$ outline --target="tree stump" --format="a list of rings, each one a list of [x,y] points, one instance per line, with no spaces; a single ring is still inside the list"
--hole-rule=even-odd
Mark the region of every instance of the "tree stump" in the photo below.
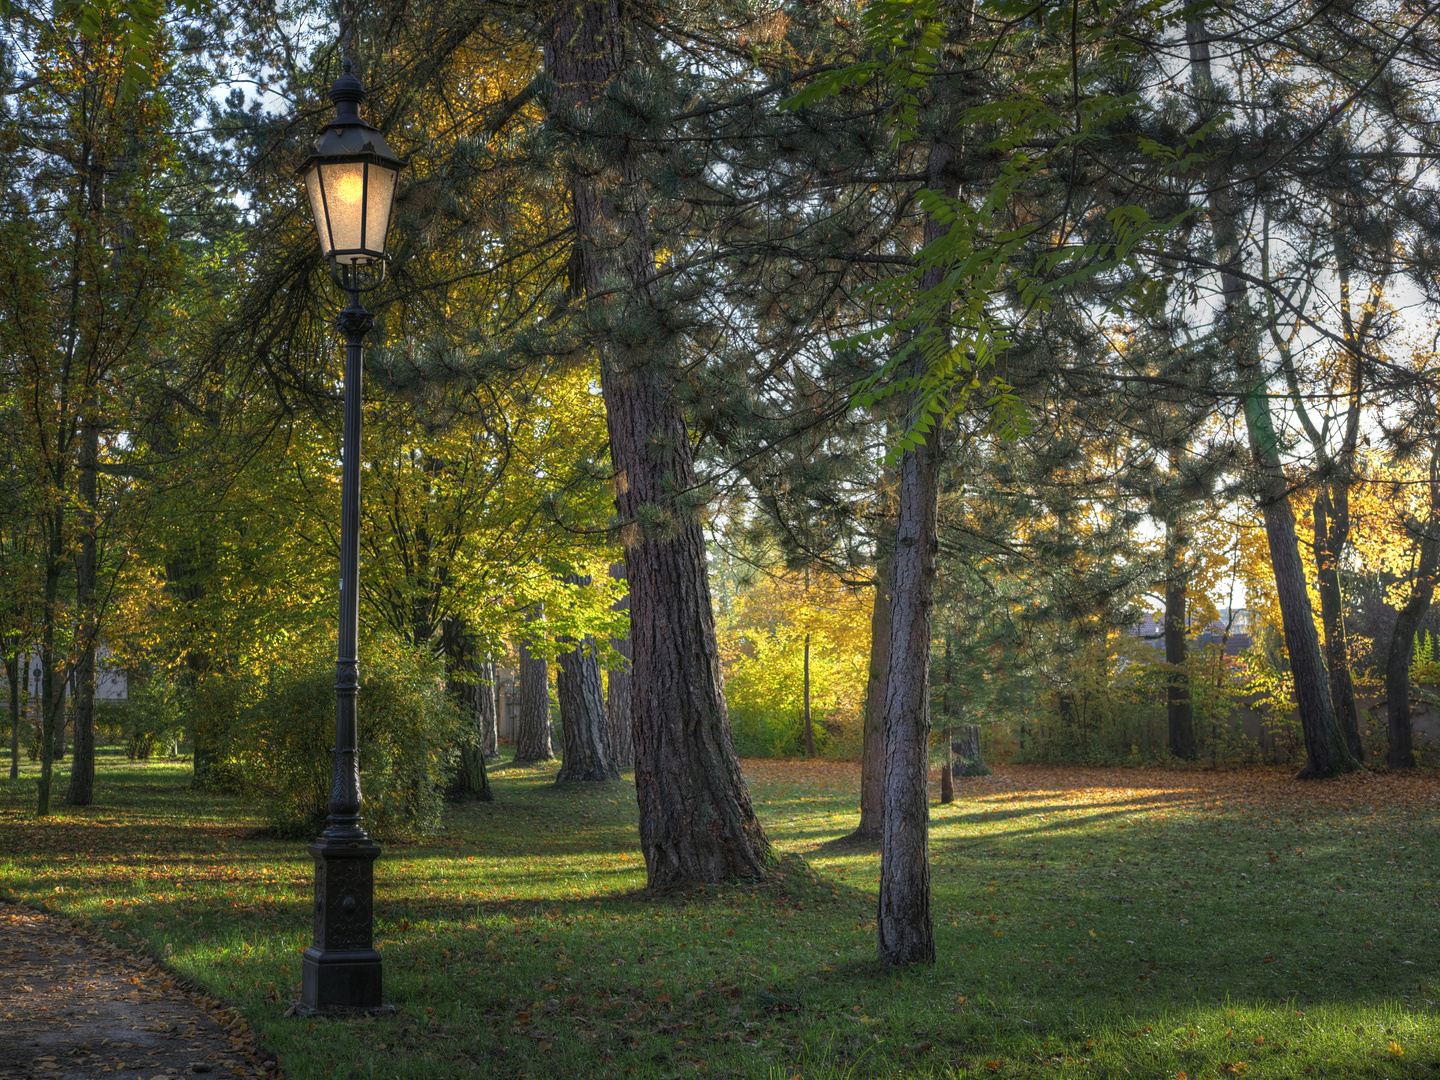
[[[958,728],[959,738],[951,742],[952,766],[952,775],[958,777],[990,775],[991,771],[985,766],[981,748],[980,729],[978,725],[966,725]]]

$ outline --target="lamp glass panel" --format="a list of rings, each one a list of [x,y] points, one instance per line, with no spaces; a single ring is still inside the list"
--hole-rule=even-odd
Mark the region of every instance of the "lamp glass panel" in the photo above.
[[[357,252],[361,247],[361,234],[364,198],[364,162],[322,162],[319,166],[329,220],[332,245],[335,252]],[[341,262],[356,262],[355,255],[338,255]],[[358,261],[366,261],[362,255]]]
[[[381,256],[384,252],[397,175],[396,170],[372,163],[367,166],[368,172],[366,203],[366,228],[365,233],[366,247]]]
[[[305,183],[311,206],[322,255],[328,257],[332,247],[325,207],[322,199],[318,167],[313,165],[305,171]]]

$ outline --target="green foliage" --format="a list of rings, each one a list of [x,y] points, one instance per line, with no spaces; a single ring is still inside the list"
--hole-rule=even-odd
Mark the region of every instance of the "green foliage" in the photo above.
[[[393,641],[371,645],[362,664],[358,712],[364,824],[378,838],[429,834],[438,827],[445,788],[454,770],[452,747],[461,722],[457,708],[445,690],[443,667],[427,653]],[[247,791],[263,797],[272,826],[283,835],[311,836],[323,828],[328,806],[335,719],[334,657],[318,650],[280,666],[266,682],[241,695],[228,742],[229,755]]]

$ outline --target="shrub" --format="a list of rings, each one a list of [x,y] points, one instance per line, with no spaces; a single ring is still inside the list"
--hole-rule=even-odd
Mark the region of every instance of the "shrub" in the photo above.
[[[184,728],[184,712],[182,698],[174,684],[163,678],[151,678],[131,685],[127,700],[96,700],[95,724],[102,732],[119,735],[124,744],[127,758],[131,760],[149,760],[157,749],[170,757],[178,752],[178,744]]]
[[[461,717],[444,688],[443,669],[432,657],[398,642],[373,643],[362,666],[358,705],[363,820],[368,831],[379,837],[415,836],[431,832],[439,825],[445,785],[454,770],[452,749]],[[335,720],[334,656],[313,654],[275,670],[267,682],[242,700],[229,741],[231,758],[238,764],[246,788],[264,797],[273,828],[285,835],[316,835],[324,826],[328,808]]]

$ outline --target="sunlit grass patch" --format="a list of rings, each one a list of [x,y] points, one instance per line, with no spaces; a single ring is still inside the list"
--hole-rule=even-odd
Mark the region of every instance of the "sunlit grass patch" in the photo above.
[[[28,814],[33,779],[0,783],[0,890],[91,921],[119,940],[142,946],[243,1009],[292,1077],[598,1076],[807,1076],[1412,1077],[1436,1067],[1437,846],[1429,778],[1304,786],[1263,770],[1224,774],[1012,769],[962,786],[956,804],[932,807],[932,878],[940,962],[932,968],[893,973],[873,963],[877,852],[837,841],[856,825],[853,764],[746,762],[756,806],[785,860],[777,880],[647,894],[629,784],[556,789],[551,766],[495,768],[496,802],[453,808],[440,835],[423,845],[388,846],[377,871],[377,940],[396,1017],[363,1021],[285,1019],[309,933],[311,863],[301,843],[266,837],[261,816],[236,798],[189,792],[186,765],[106,762],[96,787],[102,805],[37,822]]]

